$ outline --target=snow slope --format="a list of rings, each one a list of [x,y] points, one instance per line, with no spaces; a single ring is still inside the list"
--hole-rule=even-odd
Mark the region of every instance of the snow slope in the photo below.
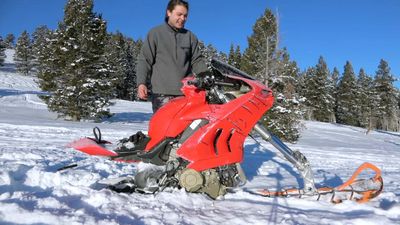
[[[45,104],[37,97],[42,93],[32,77],[25,77],[17,74],[13,68],[12,51],[7,50],[6,66],[0,69],[0,224],[197,224],[386,224],[400,224],[400,186],[399,182],[400,134],[396,133],[372,131],[367,136],[364,129],[341,125],[306,121],[300,142],[288,146],[304,153],[312,165],[316,181],[320,185],[338,185],[349,177],[360,164],[366,161],[373,163],[382,169],[385,185],[383,194],[365,204],[360,204],[350,201],[335,205],[326,201],[316,201],[308,199],[286,198],[265,198],[242,191],[227,194],[223,199],[214,201],[201,194],[189,194],[182,190],[176,190],[150,195],[115,193],[95,183],[101,179],[132,175],[140,165],[111,162],[103,158],[90,157],[65,146],[70,142],[84,136],[91,136],[92,128],[96,126],[100,127],[105,138],[113,142],[130,135],[139,130],[146,130],[151,113],[150,103],[129,102],[118,100],[111,110],[116,115],[103,123],[79,122],[70,122],[57,119],[57,115],[48,111]],[[248,138],[245,148],[245,159],[242,165],[249,181],[243,188],[248,189],[267,187],[276,188],[298,186],[299,175],[293,167],[276,153],[270,145],[258,140],[260,144]],[[77,163],[77,167],[59,172],[56,169],[73,163]]]

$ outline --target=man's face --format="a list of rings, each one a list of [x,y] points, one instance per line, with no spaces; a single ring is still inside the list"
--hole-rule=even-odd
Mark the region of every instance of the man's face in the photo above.
[[[187,19],[188,13],[187,8],[181,5],[176,5],[174,9],[171,11],[167,10],[167,16],[169,17],[168,22],[169,25],[177,29],[185,28],[184,27],[185,23]]]

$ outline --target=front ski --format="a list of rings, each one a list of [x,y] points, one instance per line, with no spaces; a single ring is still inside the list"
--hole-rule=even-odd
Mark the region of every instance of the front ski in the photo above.
[[[106,157],[114,161],[131,163],[134,162],[142,161],[142,159],[138,157],[140,153],[144,154],[143,150],[149,139],[140,131],[128,138],[121,139],[117,145],[111,143],[111,142],[101,139],[101,131],[97,126],[93,130],[94,138],[89,137],[85,137],[68,144],[67,147],[70,147],[82,152],[93,156],[97,156]]]
[[[97,156],[102,156],[111,157],[119,155],[114,151],[107,149],[104,144],[100,144],[95,140],[92,138],[85,137],[68,144],[68,147],[70,147],[90,155]]]

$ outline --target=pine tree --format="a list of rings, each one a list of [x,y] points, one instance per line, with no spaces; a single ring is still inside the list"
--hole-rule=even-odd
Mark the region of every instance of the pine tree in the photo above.
[[[14,34],[10,34],[12,33],[8,34],[7,35],[5,39],[6,48],[11,49],[15,46],[14,45],[15,38]]]
[[[299,74],[299,70],[295,62],[290,60],[289,53],[284,49],[277,53],[278,59],[276,63],[276,70],[279,75],[273,82],[270,82],[271,86],[270,87],[273,91],[275,98],[273,107],[268,111],[264,120],[263,121],[264,125],[276,135],[284,140],[294,142],[299,138],[300,120],[302,116],[302,112],[300,108],[303,99],[296,90],[296,87],[298,83]]]
[[[211,68],[211,60],[214,58],[224,62],[228,62],[228,56],[227,56],[222,52],[218,52],[218,50],[211,44],[207,44],[209,45],[205,46],[204,42],[200,41],[199,43],[199,47],[202,54],[206,60],[206,65],[207,63],[208,68]]]
[[[60,57],[58,46],[58,33],[54,32],[50,30],[45,26],[41,26],[36,29],[33,35],[33,47],[35,58],[35,70],[37,74],[39,87],[44,91],[51,93],[56,92],[60,86],[59,84],[60,76],[61,76],[64,63],[62,61]],[[40,97],[48,103],[50,96],[42,96]]]
[[[108,42],[106,46],[106,57],[110,79],[112,83],[112,87],[114,91],[114,96],[121,99],[125,91],[123,87],[125,74],[125,69],[127,65],[126,61],[126,57],[124,49],[125,45],[125,38],[118,30],[116,34],[110,34],[108,38]]]
[[[241,61],[242,55],[240,50],[240,46],[238,45],[236,48],[234,55],[235,66],[237,69],[241,69]]]
[[[220,50],[216,57],[220,60],[226,63],[228,62],[228,56],[226,55],[227,54],[221,51]]]
[[[265,82],[272,78],[269,77],[273,74],[276,61],[274,59],[274,55],[276,52],[278,39],[277,30],[277,23],[276,19],[271,10],[266,9],[263,15],[258,19],[253,27],[253,31],[252,35],[248,39],[248,48],[244,52],[241,62],[241,69],[247,73],[256,77]]]
[[[389,65],[386,61],[382,59],[379,64],[378,69],[375,76],[374,83],[374,88],[376,93],[377,105],[377,110],[376,115],[378,119],[377,124],[377,128],[385,130],[396,131],[399,129],[399,118],[398,116],[399,112],[399,108],[397,103],[396,90],[393,84],[395,80],[393,75],[391,74]]]
[[[275,97],[275,101],[274,105],[267,113],[264,122],[266,126],[274,133],[284,140],[295,141],[298,137],[299,119],[301,115],[299,105],[301,97],[296,94],[296,84],[298,77],[298,69],[296,64],[290,60],[289,55],[285,49],[278,51],[278,32],[277,21],[271,10],[266,9],[263,15],[255,23],[253,27],[253,32],[248,39],[248,47],[241,56],[240,69],[255,77],[272,89]]]
[[[355,126],[359,125],[358,111],[359,113],[357,98],[356,79],[351,62],[347,61],[345,66],[343,75],[339,83],[338,89],[337,100],[337,113],[336,117],[338,123],[350,125]]]
[[[0,67],[4,65],[4,62],[6,57],[5,53],[6,47],[6,45],[1,36],[0,37]]]
[[[337,88],[337,86],[339,82],[340,73],[338,69],[335,66],[331,75],[332,86]],[[335,92],[336,94],[336,91]]]
[[[228,64],[233,65],[231,66],[235,66],[235,56],[234,45],[232,44],[231,43],[229,52],[228,57]]]
[[[398,104],[397,105],[398,110],[397,114],[397,118],[400,118],[400,89],[397,88],[396,91],[396,96]],[[400,121],[398,121],[397,133],[398,132],[400,131]]]
[[[335,67],[334,67],[333,71],[330,75],[331,87],[331,91],[332,95],[335,99],[336,101],[337,97],[338,90],[338,86],[340,79],[340,74],[339,70]]]
[[[361,68],[359,72],[357,83],[357,87],[359,91],[358,94],[357,98],[360,105],[360,110],[358,113],[359,118],[359,122],[361,127],[370,128],[374,122],[374,111],[373,113],[374,105],[374,97],[373,99],[374,94],[373,87],[372,78],[367,75],[364,70],[364,69]]]
[[[203,55],[206,61],[206,63],[208,68],[211,68],[211,61],[214,55],[214,51],[213,53],[209,48],[210,45],[206,46],[204,42],[200,40],[199,42],[199,46],[201,54]],[[216,50],[215,53],[216,55]],[[215,50],[214,48],[213,50]]]
[[[54,51],[53,66],[60,71],[53,79],[57,80],[55,90],[47,102],[49,107],[53,111],[58,112],[60,116],[69,118],[73,120],[89,119],[91,118],[96,119],[110,115],[106,108],[110,103],[110,99],[112,95],[111,83],[108,77],[109,73],[104,50],[107,36],[106,31],[106,23],[100,16],[93,13],[93,0],[69,0],[65,8],[64,15],[64,20],[60,23],[58,28],[55,33],[56,39]]]
[[[304,115],[304,119],[309,120],[314,120],[313,111],[313,105],[310,105],[311,103],[312,96],[314,96],[315,89],[314,86],[313,82],[316,72],[316,68],[314,67],[310,67],[300,75],[299,82],[297,86],[298,93],[302,96],[304,97],[304,103],[302,106],[303,113]]]
[[[330,95],[333,97],[333,107],[332,105],[333,111],[333,121],[331,121],[336,123],[337,107],[337,100],[338,88],[340,72],[339,71],[335,66],[333,70],[334,71],[330,74],[329,83],[330,81],[329,90]]]
[[[15,48],[15,52],[14,59],[17,71],[25,75],[27,75],[32,71],[33,65],[33,59],[32,44],[29,35],[27,31],[23,31],[23,32],[19,38],[18,37],[17,43]]]
[[[238,69],[240,69],[241,57],[240,47],[238,45],[235,50],[233,43],[232,45],[231,43],[230,50],[228,56],[228,64],[232,65],[233,66]]]
[[[32,35],[32,41],[33,63],[33,71],[37,74],[41,74],[45,73],[46,64],[46,60],[50,57],[52,52],[50,48],[49,47],[51,44],[52,35],[52,31],[50,30],[45,26],[41,26],[36,29]]]
[[[132,76],[131,78],[127,78],[133,80],[132,84],[134,84],[134,87],[133,85],[128,87],[128,93],[130,97],[131,95],[131,100],[135,100],[138,99],[137,94],[136,72],[137,60],[139,56],[143,43],[141,39],[140,39],[135,42],[132,40],[133,41],[128,41],[128,47],[129,45],[128,52],[129,50],[132,54],[131,53],[132,58],[127,60],[131,62],[128,64],[132,66],[133,67],[129,70],[133,71]]]
[[[320,56],[318,63],[315,67],[315,69],[312,74],[307,74],[309,75],[305,81],[305,88],[303,96],[307,99],[306,102],[307,107],[310,111],[307,115],[311,115],[311,119],[324,122],[334,122],[334,109],[335,101],[330,90],[332,83],[329,79],[329,75],[330,73],[326,63],[322,56]]]
[[[109,42],[107,46],[107,59],[109,67],[110,76],[112,79],[112,85],[115,92],[115,97],[121,99],[130,100],[134,100],[134,92],[136,85],[136,76],[135,69],[137,56],[137,52],[135,50],[135,44],[134,40],[125,37],[119,32],[116,33],[109,36]]]
[[[139,54],[142,43],[141,41],[136,41],[136,42],[132,39],[131,38],[127,38],[125,48],[127,65],[125,69],[126,71],[126,75],[124,80],[124,84],[125,96],[123,96],[123,99],[128,100],[135,100],[137,91],[136,90],[136,69],[135,71],[137,59]]]

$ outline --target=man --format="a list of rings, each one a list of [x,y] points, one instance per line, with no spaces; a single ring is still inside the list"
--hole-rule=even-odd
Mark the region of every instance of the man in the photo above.
[[[207,71],[207,67],[204,59],[200,52],[198,38],[191,32],[184,28],[187,19],[189,7],[188,3],[183,0],[170,0],[167,6],[166,12],[165,23],[150,30],[145,40],[138,59],[137,70],[138,98],[145,100],[148,98],[148,94],[147,79],[150,78],[152,89],[152,94],[151,99],[154,112],[173,98],[182,95],[180,89],[182,86],[181,80],[186,76],[192,74],[197,74]]]

